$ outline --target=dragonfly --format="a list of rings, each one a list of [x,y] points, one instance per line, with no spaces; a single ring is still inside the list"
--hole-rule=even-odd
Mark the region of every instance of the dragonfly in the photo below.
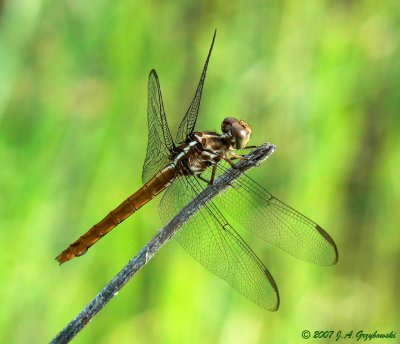
[[[244,173],[240,178],[230,185],[224,193],[207,202],[200,198],[197,213],[190,218],[175,235],[176,240],[198,261],[207,269],[230,284],[236,290],[251,301],[264,308],[273,311],[278,309],[280,300],[277,286],[270,272],[227,218],[233,219],[238,226],[246,228],[262,240],[277,246],[287,253],[304,260],[321,265],[334,265],[338,259],[338,251],[335,243],[328,233],[317,224],[278,199]],[[123,202],[55,258],[61,264],[85,253],[92,245],[161,192],[165,191],[159,205],[159,212],[162,222],[166,223],[208,186],[213,184],[217,177],[234,167],[237,159],[246,159],[240,152],[247,148],[255,148],[249,145],[252,127],[244,121],[231,117],[225,118],[221,125],[221,134],[211,131],[195,131],[206,74],[216,35],[215,31],[195,94],[179,126],[174,140],[169,129],[158,77],[154,69],[149,73],[147,118],[148,124],[148,139],[146,156],[142,172],[143,186]]]

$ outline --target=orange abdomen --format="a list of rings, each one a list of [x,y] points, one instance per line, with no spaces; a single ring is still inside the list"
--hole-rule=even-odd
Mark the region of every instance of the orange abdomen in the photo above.
[[[56,260],[61,264],[78,256],[82,255],[94,244],[101,238],[149,201],[155,196],[166,188],[177,176],[175,166],[172,164],[166,167],[149,181],[112,211],[103,219],[92,227],[82,236],[56,257]]]

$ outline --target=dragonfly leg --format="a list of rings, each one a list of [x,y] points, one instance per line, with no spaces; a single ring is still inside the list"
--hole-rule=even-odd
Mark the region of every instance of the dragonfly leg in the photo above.
[[[213,186],[214,182],[216,171],[217,165],[213,165],[212,170],[210,182],[211,186],[212,184]]]
[[[201,174],[197,174],[196,177],[208,184],[211,184],[211,180],[208,180],[200,175]]]
[[[246,159],[245,155],[238,154],[234,152],[230,152],[229,154],[230,156],[230,160],[233,161],[238,159],[241,160],[246,160]],[[249,146],[244,148],[242,149],[244,149],[258,147],[256,146]]]
[[[213,165],[212,169],[211,176],[210,180],[208,180],[205,178],[200,175],[202,174],[198,174],[197,177],[201,180],[205,182],[210,185],[213,185],[214,183],[216,171],[217,166],[215,165]]]
[[[246,159],[245,156],[246,155],[237,154],[234,152],[230,152],[231,158],[231,160],[235,160],[238,159],[242,160]],[[259,147],[255,145],[251,146],[247,146],[243,148],[242,149],[242,150],[249,149],[253,149]]]
[[[241,160],[245,160],[246,159],[243,155],[237,154],[234,152],[230,152],[230,155],[234,158],[231,160],[237,159]]]
[[[234,159],[231,159],[225,155],[224,156],[223,154],[222,159],[225,160],[234,170],[236,167],[232,160]],[[234,158],[236,158],[235,156]]]

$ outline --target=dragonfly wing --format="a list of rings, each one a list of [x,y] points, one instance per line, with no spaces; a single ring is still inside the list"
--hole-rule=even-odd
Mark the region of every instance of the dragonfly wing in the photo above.
[[[226,281],[234,288],[247,298],[256,304],[269,310],[276,310],[279,306],[279,297],[276,285],[271,275],[265,266],[235,230],[226,220],[214,202],[210,201],[205,204],[175,235],[176,240],[197,260],[207,269]],[[165,223],[175,215],[204,188],[196,177],[191,176],[186,178],[180,177],[168,188],[160,203],[160,216]]]
[[[314,263],[322,265],[334,265],[338,259],[338,251],[336,245],[331,237],[317,224],[278,199],[249,177],[244,174],[222,195],[215,200],[221,208],[243,226],[264,240],[277,246],[288,253],[298,258]],[[226,168],[218,164],[219,173],[225,172]]]
[[[216,31],[215,30],[211,45],[199,82],[193,99],[178,129],[176,140],[177,143],[181,143],[186,139],[188,135],[192,133],[194,130],[198,115],[201,99],[204,84],[208,65],[209,61],[212,51],[216,35]]]
[[[142,173],[142,179],[143,183],[147,182],[150,179],[166,165],[168,164],[171,152],[175,147],[168,125],[164,108],[160,86],[156,71],[154,69],[150,72],[148,84],[148,107],[147,111],[148,123],[148,140],[146,156]]]

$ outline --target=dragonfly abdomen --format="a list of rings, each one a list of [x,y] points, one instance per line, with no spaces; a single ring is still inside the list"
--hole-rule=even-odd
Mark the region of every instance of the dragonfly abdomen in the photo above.
[[[59,255],[55,258],[61,264],[78,256],[85,254],[87,250],[101,238],[123,221],[139,209],[167,187],[170,185],[177,175],[175,166],[174,164],[170,164],[162,170],[149,181],[146,183],[137,191],[129,197],[99,222],[93,226],[83,235],[73,243]]]

